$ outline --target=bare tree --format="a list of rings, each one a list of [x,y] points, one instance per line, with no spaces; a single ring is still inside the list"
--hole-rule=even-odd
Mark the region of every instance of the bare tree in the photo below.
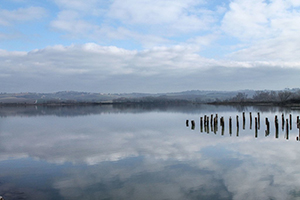
[[[278,97],[281,102],[286,101],[291,97],[293,93],[289,91],[285,90],[286,91],[282,91],[278,92]]]

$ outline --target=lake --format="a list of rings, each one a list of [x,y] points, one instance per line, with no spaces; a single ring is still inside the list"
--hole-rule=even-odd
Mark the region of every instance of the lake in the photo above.
[[[300,199],[300,142],[296,139],[299,134],[296,121],[300,111],[276,107],[242,107],[203,105],[154,106],[150,105],[107,105],[103,106],[70,106],[58,107],[52,106],[0,107],[0,194],[5,200],[24,199],[134,199],[149,199],[153,200],[168,199],[234,199],[238,200],[243,199]],[[218,124],[212,128],[210,121],[208,127],[200,127],[200,117],[210,116],[218,114]],[[259,129],[255,130],[255,118],[260,114]],[[279,128],[276,135],[274,116],[278,116]],[[288,126],[282,126],[282,114],[284,114],[284,123],[288,118]],[[224,130],[220,125],[220,117],[224,117]],[[269,120],[269,133],[265,122],[266,116]],[[236,115],[239,115],[239,129],[237,127]],[[230,116],[232,120],[232,127],[228,126]],[[250,111],[253,119],[250,125]],[[243,123],[243,111],[246,115]],[[293,118],[289,121],[290,113]],[[193,128],[191,120],[195,123]]]

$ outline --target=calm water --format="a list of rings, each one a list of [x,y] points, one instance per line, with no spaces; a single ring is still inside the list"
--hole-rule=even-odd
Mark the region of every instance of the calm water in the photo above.
[[[238,199],[300,199],[300,143],[296,139],[299,133],[296,123],[296,119],[300,111],[271,107],[247,107],[205,106],[148,107],[102,106],[76,107],[16,107],[0,108],[0,194],[5,200],[22,199],[147,199],[155,200],[160,199]],[[224,136],[219,125],[215,134],[211,129],[207,132],[201,131],[199,119],[205,115],[217,114],[225,118]],[[281,119],[282,112],[287,120],[292,113],[292,125],[289,129],[287,138],[286,127],[282,130]],[[256,112],[260,112],[260,128],[255,135],[254,117],[258,116]],[[274,120],[276,114],[279,119],[279,133],[276,139]],[[266,135],[265,117],[268,117],[270,122],[270,133]],[[195,120],[195,127],[186,126],[186,120]],[[249,112],[252,112],[253,120],[251,130],[250,125]],[[236,127],[236,115],[239,115],[239,131]],[[230,135],[229,120],[232,116],[232,129]],[[245,125],[243,128],[242,112],[245,112]]]

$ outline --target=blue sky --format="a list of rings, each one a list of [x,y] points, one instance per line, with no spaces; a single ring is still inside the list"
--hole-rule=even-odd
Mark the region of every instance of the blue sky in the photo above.
[[[300,2],[296,0],[255,0],[251,1],[239,0],[224,1],[188,0],[166,0],[162,1],[138,0],[44,0],[40,1],[26,0],[1,0],[0,5],[0,92],[51,92],[65,90],[100,92],[168,92],[197,89],[202,90],[276,89],[299,87],[300,57]]]

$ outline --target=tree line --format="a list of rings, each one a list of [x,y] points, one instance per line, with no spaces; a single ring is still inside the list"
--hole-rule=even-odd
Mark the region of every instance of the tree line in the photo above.
[[[283,103],[281,104],[288,103],[300,103],[300,89],[295,90],[291,90],[287,89],[286,90],[278,91],[255,91],[254,95],[249,97],[245,92],[239,92],[233,97],[225,100],[222,102],[227,102],[246,103],[255,103],[259,102],[266,103]]]

